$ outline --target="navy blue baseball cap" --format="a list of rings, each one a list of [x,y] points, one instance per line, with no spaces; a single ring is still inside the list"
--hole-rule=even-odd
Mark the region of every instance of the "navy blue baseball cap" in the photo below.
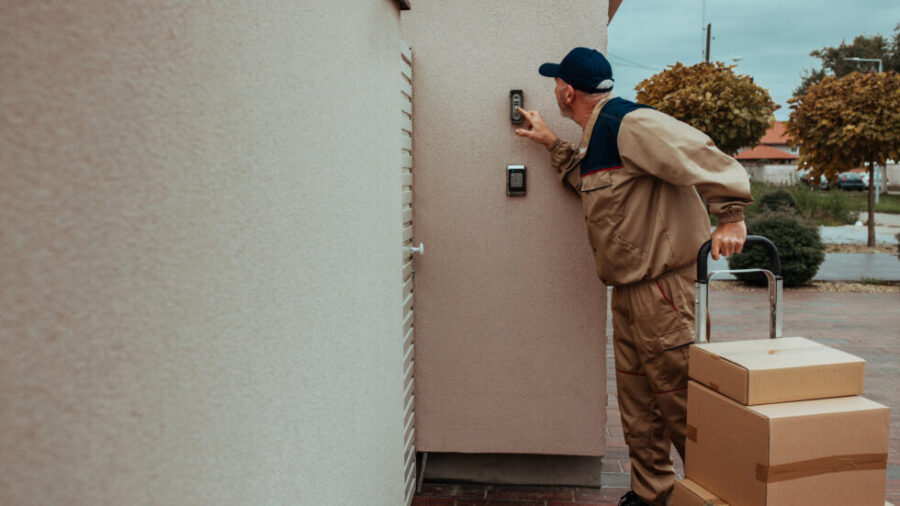
[[[548,77],[558,77],[578,90],[589,93],[607,92],[612,90],[614,83],[611,65],[604,55],[598,51],[583,47],[576,47],[567,54],[559,64],[545,63],[539,67],[539,74]]]

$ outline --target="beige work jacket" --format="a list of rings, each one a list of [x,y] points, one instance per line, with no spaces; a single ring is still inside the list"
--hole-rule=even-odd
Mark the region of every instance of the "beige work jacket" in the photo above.
[[[582,201],[588,239],[593,250],[598,276],[606,285],[626,285],[655,279],[665,273],[694,264],[700,247],[710,236],[710,222],[706,207],[696,191],[702,194],[720,223],[742,221],[744,207],[752,202],[748,177],[744,168],[717,148],[708,136],[688,125],[653,109],[637,109],[625,115],[620,124],[617,141],[622,167],[581,176],[579,166],[586,153],[597,118],[608,98],[598,103],[586,126],[579,146],[558,139],[549,148],[552,164],[559,172],[560,180],[579,194]]]

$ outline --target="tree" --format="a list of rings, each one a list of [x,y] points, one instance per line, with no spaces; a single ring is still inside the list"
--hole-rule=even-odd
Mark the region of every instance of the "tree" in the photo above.
[[[830,180],[841,170],[868,164],[870,181],[874,181],[874,165],[883,164],[889,159],[900,160],[900,74],[895,72],[869,73],[855,72],[840,78],[829,76],[809,88],[806,94],[789,100],[791,111],[786,127],[789,143],[795,146],[800,145],[799,169],[810,169],[810,180],[817,180],[822,173]],[[875,246],[874,217],[874,198],[875,184],[870,184],[868,198],[868,246]]]
[[[757,144],[774,120],[773,113],[778,107],[771,98],[767,90],[755,84],[749,75],[736,75],[733,71],[734,66],[727,66],[719,61],[688,66],[678,63],[636,85],[637,102],[652,106],[706,133],[724,153],[732,154],[741,148]]]
[[[825,69],[809,69],[801,72],[801,84],[793,91],[793,96],[798,96],[803,95],[810,86],[819,82],[828,75]]]
[[[860,35],[855,38],[852,43],[846,44],[843,40],[838,47],[825,47],[811,52],[810,56],[816,57],[822,61],[822,68],[805,70],[801,75],[801,83],[794,92],[794,96],[804,95],[810,86],[819,82],[828,75],[842,77],[855,71],[878,71],[877,62],[867,62],[847,61],[847,57],[870,58],[882,59],[883,65],[883,71],[900,71],[900,23],[895,28],[893,39],[888,39],[881,35],[867,36]]]
[[[900,73],[900,22],[895,26],[893,39],[891,41],[891,46],[892,50],[885,61],[883,69],[890,70]]]

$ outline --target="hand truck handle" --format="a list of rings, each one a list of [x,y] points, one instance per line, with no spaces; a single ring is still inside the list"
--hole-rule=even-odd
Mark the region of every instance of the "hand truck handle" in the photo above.
[[[781,261],[775,245],[769,239],[759,236],[747,236],[745,244],[758,244],[767,248],[769,252],[771,261],[771,270],[761,269],[751,269],[715,271],[710,275],[707,270],[708,258],[711,248],[711,241],[706,241],[701,247],[698,253],[697,266],[697,278],[695,284],[695,342],[702,343],[708,342],[707,316],[709,293],[709,282],[711,278],[720,273],[739,272],[762,272],[767,277],[770,311],[770,338],[782,337],[783,287],[783,279],[781,275]]]
[[[771,261],[771,272],[776,276],[781,276],[781,261],[776,247],[772,241],[764,237],[760,236],[751,235],[746,237],[745,245],[756,244],[764,246],[768,250]],[[698,253],[697,262],[697,280],[707,280],[707,271],[708,259],[711,249],[711,240],[707,240],[701,247]]]

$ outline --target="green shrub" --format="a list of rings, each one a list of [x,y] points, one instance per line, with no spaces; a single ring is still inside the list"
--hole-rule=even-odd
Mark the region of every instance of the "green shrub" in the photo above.
[[[782,210],[763,212],[747,218],[748,234],[766,237],[776,245],[780,256],[785,287],[807,284],[815,275],[825,256],[825,248],[816,225],[794,212]],[[728,269],[771,268],[768,251],[761,246],[747,245],[742,253],[728,257]],[[739,273],[734,275],[740,280],[750,284],[766,285],[766,277],[760,273]]]
[[[759,199],[760,208],[765,210],[777,211],[785,208],[796,209],[797,207],[797,201],[791,193],[784,189],[778,189],[770,193],[765,194]]]

